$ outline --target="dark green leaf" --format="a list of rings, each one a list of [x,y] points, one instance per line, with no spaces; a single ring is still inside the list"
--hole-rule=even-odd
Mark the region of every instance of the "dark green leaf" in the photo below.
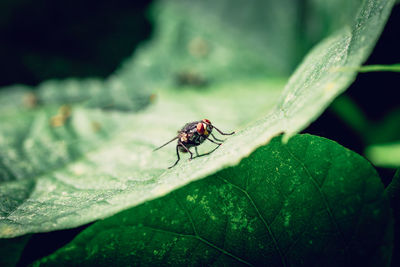
[[[390,200],[391,200],[395,215],[398,216],[400,215],[400,167],[396,172],[391,182],[387,188],[385,190]],[[396,219],[400,219],[400,218],[398,218]]]
[[[389,198],[393,212],[394,222],[394,237],[393,253],[392,265],[390,266],[396,266],[396,264],[398,264],[400,260],[400,255],[395,251],[399,251],[400,247],[400,167],[396,172],[391,182],[387,187],[385,190]]]
[[[29,240],[31,235],[24,235],[26,236],[21,236],[16,238],[10,239],[0,239],[0,266],[5,267],[12,267],[17,266],[25,246]]]
[[[330,140],[308,135],[296,135],[285,146],[279,138],[273,139],[269,145],[259,148],[237,166],[228,168],[197,182],[192,183],[165,196],[120,213],[103,221],[98,222],[87,228],[65,247],[34,265],[120,265],[139,265],[143,266],[164,265],[182,266],[191,265],[224,265],[317,266],[384,266],[389,263],[391,251],[391,239],[387,236],[392,230],[389,202],[376,171],[365,159]]]

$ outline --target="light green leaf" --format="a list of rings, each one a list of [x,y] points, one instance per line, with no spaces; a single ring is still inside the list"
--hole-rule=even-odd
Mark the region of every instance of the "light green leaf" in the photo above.
[[[70,89],[65,83],[55,84],[49,87],[42,85],[37,93],[39,100],[47,104],[32,111],[17,105],[9,107],[0,116],[1,125],[0,132],[0,237],[12,237],[31,232],[40,232],[73,227],[105,217],[127,208],[164,195],[188,183],[205,177],[228,166],[234,165],[279,133],[285,132],[285,139],[304,128],[321,113],[330,102],[352,82],[356,73],[335,71],[340,67],[360,65],[370,53],[388,17],[393,4],[392,0],[365,0],[354,20],[317,46],[307,57],[292,77],[281,95],[282,79],[273,79],[269,60],[275,64],[270,51],[263,58],[262,45],[276,48],[297,45],[283,43],[259,43],[257,33],[261,31],[254,31],[248,38],[238,37],[234,26],[232,32],[222,21],[225,4],[215,8],[216,18],[201,3],[186,10],[184,1],[163,1],[159,7],[162,14],[159,20],[160,28],[151,44],[139,50],[135,58],[104,83],[94,83],[94,91],[110,90],[121,101],[140,98],[136,91],[143,91],[143,95],[157,88],[155,102],[145,110],[135,113],[122,112],[120,108],[109,111],[84,105],[57,106],[64,99],[69,103],[78,95],[80,84]],[[153,149],[176,135],[176,131],[186,122],[207,118],[224,131],[236,130],[237,134],[231,137],[211,155],[190,161],[185,156],[175,168],[166,170],[176,159],[175,148],[171,146],[153,154]],[[259,9],[253,7],[242,20],[232,16],[229,21],[243,22],[256,10],[263,11],[266,6],[262,4]],[[184,75],[191,77],[182,83],[177,82],[177,75],[190,69],[193,64],[194,70]],[[284,62],[277,73],[283,73],[290,68]],[[201,152],[212,150],[213,144],[201,146]],[[198,23],[201,17],[212,24]],[[191,48],[192,41],[196,41],[194,53]],[[222,36],[219,44],[216,37],[220,32]],[[55,102],[59,88],[61,98]],[[210,48],[204,56],[204,45]],[[247,24],[243,24],[239,29],[246,29]],[[270,36],[273,41],[277,34]],[[120,95],[124,90],[129,93]]]
[[[286,144],[282,144],[280,137],[272,140],[270,144],[259,148],[237,166],[225,169],[200,181],[194,182],[163,197],[125,211],[90,226],[64,247],[33,265],[66,265],[107,266],[111,265],[170,266],[204,265],[225,266],[256,265],[287,266],[386,266],[390,260],[392,240],[385,235],[392,230],[389,202],[376,171],[365,159],[330,140],[310,135],[296,135]]]
[[[177,91],[172,90],[159,93],[154,104],[145,112],[136,114],[78,107],[72,107],[69,115],[59,127],[52,126],[53,118],[63,110],[51,106],[28,112],[13,112],[0,116],[2,123],[0,134],[3,138],[0,143],[1,150],[1,176],[3,180],[0,189],[1,233],[5,236],[13,236],[28,232],[45,231],[76,226],[98,218],[103,218],[123,209],[161,195],[188,182],[192,177],[176,177],[174,173],[183,167],[189,172],[190,168],[216,160],[215,156],[205,157],[188,162],[185,157],[175,169],[166,170],[176,159],[174,146],[155,152],[151,151],[157,146],[171,139],[184,122],[205,117],[212,118],[214,123],[223,130],[231,130],[247,124],[247,120],[266,113],[276,101],[283,87],[281,81],[271,82],[263,81],[257,82],[253,81],[231,84],[199,92],[191,90]],[[216,146],[211,143],[199,149],[201,153],[210,150]],[[225,144],[218,153],[236,153],[225,149]],[[249,86],[258,98],[246,93]],[[211,165],[221,168],[221,162],[215,162]],[[204,170],[198,169],[198,178]]]
[[[395,142],[393,143],[377,144],[371,145],[366,148],[365,154],[368,159],[375,165],[380,167],[395,168],[400,167],[400,142]]]
[[[359,12],[355,17],[353,24],[345,26],[341,30],[329,37],[310,52],[303,62],[292,76],[287,84],[283,93],[282,98],[278,106],[282,116],[287,122],[283,130],[286,134],[284,139],[286,140],[293,134],[302,129],[317,117],[332,101],[337,96],[346,89],[352,83],[356,76],[356,72],[348,71],[344,72],[340,69],[349,67],[360,66],[366,59],[373,48],[376,40],[379,36],[393,5],[393,1],[387,1],[364,1]],[[292,117],[297,119],[291,120]]]

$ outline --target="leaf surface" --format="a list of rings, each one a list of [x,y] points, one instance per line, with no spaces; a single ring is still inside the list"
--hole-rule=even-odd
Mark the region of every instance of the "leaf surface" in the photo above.
[[[349,22],[311,51],[294,74],[282,92],[283,82],[272,73],[268,57],[263,58],[261,51],[263,37],[257,37],[258,31],[253,32],[248,39],[238,37],[237,32],[227,30],[221,19],[222,6],[215,8],[217,16],[207,15],[212,26],[198,23],[201,15],[208,14],[209,9],[192,7],[199,12],[188,25],[191,9],[185,14],[185,3],[172,1],[161,2],[160,28],[152,43],[138,50],[135,58],[104,82],[42,84],[36,93],[41,106],[35,106],[33,111],[23,106],[23,100],[9,104],[0,117],[1,124],[0,133],[0,237],[12,237],[31,232],[40,232],[74,227],[108,216],[125,209],[164,195],[188,183],[205,177],[228,166],[234,165],[279,133],[285,132],[284,140],[303,129],[321,113],[329,103],[353,81],[356,73],[337,71],[343,67],[360,65],[370,53],[388,17],[393,4],[393,0],[369,0],[363,2],[353,21]],[[219,128],[225,131],[237,130],[237,134],[227,139],[224,145],[208,156],[197,158],[189,163],[185,157],[174,169],[166,170],[176,159],[175,148],[171,147],[152,153],[153,149],[172,138],[185,122],[208,118]],[[73,102],[80,97],[81,88],[89,88],[92,93],[84,92],[90,96],[101,94],[114,95],[118,108],[107,110],[100,108],[103,98],[96,98],[94,106]],[[26,93],[24,87],[14,94],[2,93],[7,99],[0,101],[8,103]],[[142,99],[146,94],[150,98],[137,108],[131,99]],[[156,100],[149,106],[151,92],[157,89]],[[200,147],[202,152],[207,152],[214,148],[211,144]],[[253,7],[239,22],[247,21]],[[284,63],[279,74],[291,68]],[[220,30],[223,34],[220,44],[217,37]],[[136,113],[121,111],[125,108]],[[274,49],[281,47],[273,42]],[[59,106],[64,101],[70,105]],[[241,29],[249,26],[244,22]]]

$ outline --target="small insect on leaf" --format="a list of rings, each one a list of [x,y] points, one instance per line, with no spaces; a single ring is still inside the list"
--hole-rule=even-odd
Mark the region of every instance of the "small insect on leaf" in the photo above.
[[[201,144],[206,140],[218,145],[215,149],[210,152],[202,155],[206,155],[212,152],[222,144],[223,140],[218,139],[213,135],[212,130],[214,129],[223,135],[232,135],[236,132],[224,133],[213,125],[208,119],[202,119],[204,120],[192,122],[185,124],[175,137],[166,143],[159,147],[154,150],[155,151],[165,146],[178,138],[176,147],[177,159],[175,163],[171,166],[169,168],[173,167],[179,162],[180,158],[179,152],[188,153],[190,154],[190,160],[193,159],[193,154],[190,150],[191,147],[195,147],[196,157],[203,156],[198,154],[197,150],[197,146]]]

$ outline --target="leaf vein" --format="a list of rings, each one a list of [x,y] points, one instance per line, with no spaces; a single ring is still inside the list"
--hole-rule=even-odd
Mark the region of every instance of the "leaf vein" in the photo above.
[[[273,233],[270,227],[260,212],[257,206],[252,198],[248,193],[247,191],[236,185],[225,179],[217,177],[221,180],[228,184],[229,184],[240,191],[245,194],[246,197],[250,202],[254,209],[255,209],[258,216],[261,220],[265,226],[269,234],[273,241],[275,248],[277,251],[281,259],[282,265],[285,266],[286,266],[286,261],[283,254]]]
[[[170,234],[175,235],[177,235],[181,237],[195,238],[209,246],[229,256],[240,262],[250,266],[254,266],[252,264],[241,258],[221,248],[207,240],[198,235],[186,234],[179,233],[172,231],[161,229],[150,226],[141,225],[140,227],[147,228],[154,231]]]

